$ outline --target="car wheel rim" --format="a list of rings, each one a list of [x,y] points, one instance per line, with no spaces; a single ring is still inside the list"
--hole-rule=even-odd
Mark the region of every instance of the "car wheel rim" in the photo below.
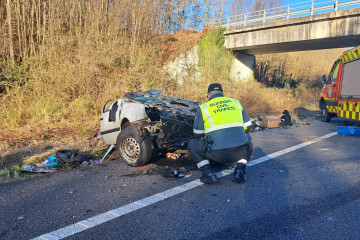
[[[121,146],[122,151],[126,156],[128,159],[132,160],[136,160],[139,158],[140,154],[140,146],[138,142],[134,138],[130,137],[123,139]]]

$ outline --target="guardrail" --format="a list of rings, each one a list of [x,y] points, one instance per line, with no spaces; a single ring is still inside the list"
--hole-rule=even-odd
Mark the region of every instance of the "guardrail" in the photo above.
[[[264,23],[278,20],[287,19],[295,17],[299,17],[309,15],[314,15],[314,13],[321,13],[341,10],[349,8],[360,7],[360,0],[340,1],[342,0],[331,0],[323,1],[312,0],[304,2],[282,6],[272,8],[238,15],[230,16],[225,19],[221,19],[221,26],[227,28],[231,28],[251,25]]]

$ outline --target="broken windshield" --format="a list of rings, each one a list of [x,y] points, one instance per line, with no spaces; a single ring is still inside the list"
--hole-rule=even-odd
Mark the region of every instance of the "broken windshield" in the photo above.
[[[162,95],[160,94],[164,92],[164,90],[150,90],[146,92],[129,92],[125,94],[125,97],[132,100],[142,102],[150,103],[165,105],[169,107],[179,108],[186,108],[195,109],[198,105],[199,104],[195,102],[190,100],[179,98]]]

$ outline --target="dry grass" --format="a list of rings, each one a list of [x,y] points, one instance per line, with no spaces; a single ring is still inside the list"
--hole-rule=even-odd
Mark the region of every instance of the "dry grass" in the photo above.
[[[223,85],[225,95],[234,98],[239,99],[246,109],[251,117],[255,118],[261,113],[280,115],[286,108],[294,117],[294,119],[299,119],[297,115],[296,110],[300,108],[304,108],[313,111],[318,111],[318,99],[319,89],[307,89],[303,86],[304,90],[294,89],[269,88],[254,80],[251,80],[247,82],[232,82],[228,80],[217,81]],[[210,82],[206,81],[201,81],[203,82],[194,83],[189,86],[179,86],[180,90],[174,94],[180,97],[192,99],[201,103],[207,101],[206,95],[207,87]]]
[[[159,64],[163,66],[167,64],[178,56],[182,54],[188,50],[192,47],[198,44],[199,41],[206,35],[207,31],[198,32],[194,30],[184,30],[179,32],[167,34],[161,34],[154,36],[154,40],[162,43],[162,46],[156,45],[160,48],[156,50],[158,52],[158,56],[156,60],[157,64]]]
[[[33,165],[42,162],[52,155],[55,156],[56,151],[60,149],[79,149],[80,152],[86,154],[90,154],[99,158],[101,157],[106,146],[105,141],[89,141],[84,136],[78,135],[61,135],[59,131],[57,136],[41,140],[37,140],[25,138],[22,143],[18,141],[14,142],[3,142],[0,146],[0,182],[9,181],[26,178],[34,174],[25,173],[21,172],[22,167],[26,165]],[[16,134],[17,133],[13,133],[15,138]]]
[[[295,95],[296,90],[292,89],[288,89],[270,88],[265,87],[259,83],[254,81],[247,84],[241,84],[242,88],[239,89],[233,92],[233,97],[238,97],[246,108],[250,116],[255,117],[260,113],[274,114],[277,115],[282,113],[285,109],[289,111],[296,119],[295,109],[300,108],[305,108],[311,110],[317,110],[317,103],[318,101],[317,94],[314,93],[318,89],[312,90],[308,90],[303,92],[296,96]]]

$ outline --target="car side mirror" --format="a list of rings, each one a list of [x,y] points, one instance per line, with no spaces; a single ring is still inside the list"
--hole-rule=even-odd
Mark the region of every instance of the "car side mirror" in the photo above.
[[[323,75],[321,81],[323,81],[321,82],[325,84],[327,79],[326,75]]]

